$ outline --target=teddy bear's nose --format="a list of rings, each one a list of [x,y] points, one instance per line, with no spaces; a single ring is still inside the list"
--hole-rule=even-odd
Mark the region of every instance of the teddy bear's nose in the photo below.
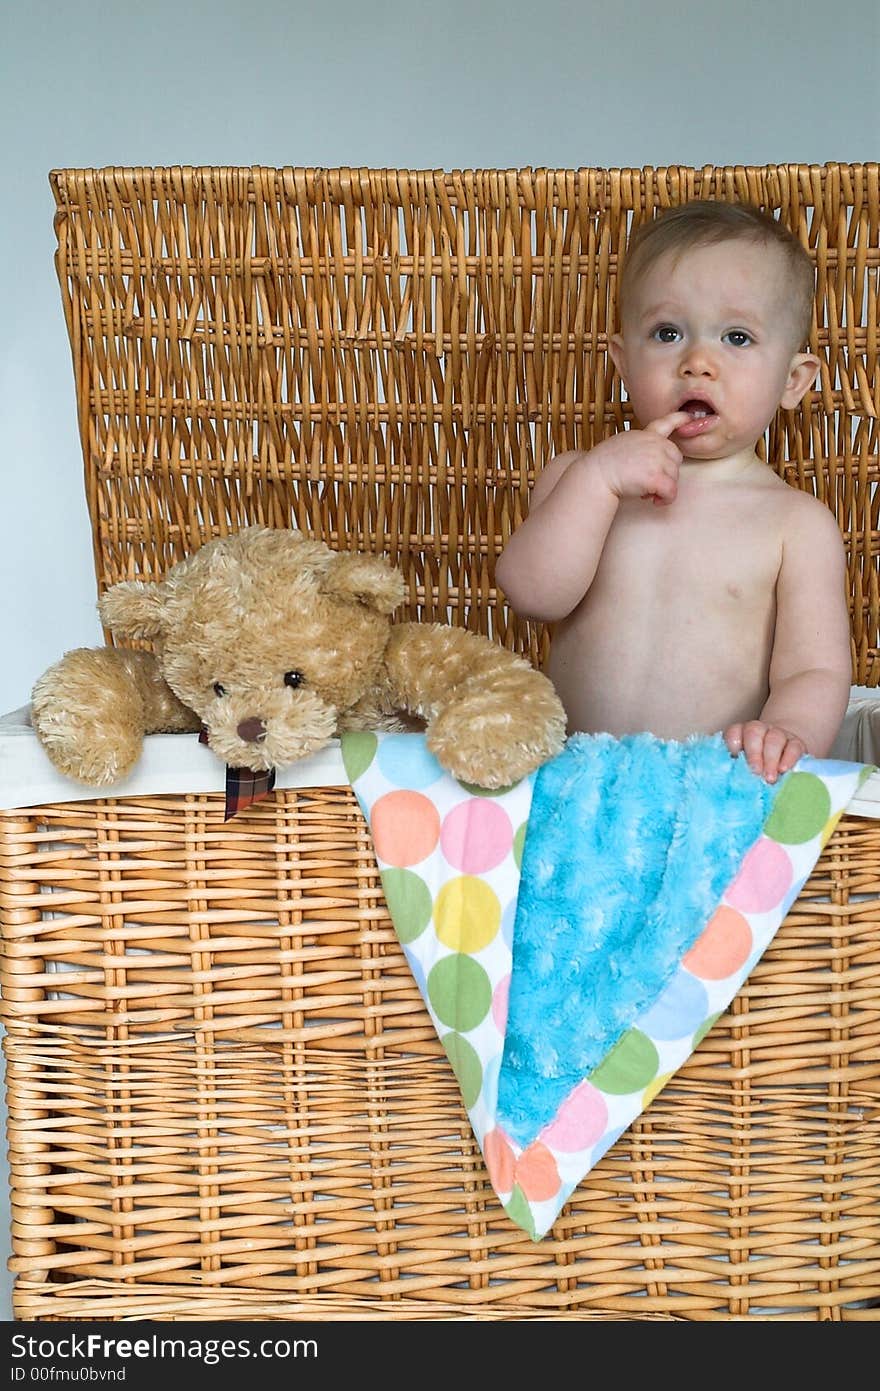
[[[237,727],[237,733],[244,742],[257,742],[263,739],[266,733],[266,726],[264,721],[256,717],[251,717],[240,722]]]

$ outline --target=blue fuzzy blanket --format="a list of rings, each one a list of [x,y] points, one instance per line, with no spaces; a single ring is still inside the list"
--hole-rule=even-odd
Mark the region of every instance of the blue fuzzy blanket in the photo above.
[[[688,744],[641,735],[621,739],[600,735],[571,737],[563,754],[540,770],[534,790],[522,868],[516,923],[517,972],[511,983],[504,1060],[497,1105],[515,1139],[525,1140],[551,1118],[573,1085],[596,1068],[627,1027],[657,997],[709,919],[750,845],[757,839],[773,801],[773,789],[750,772],[743,759],[731,760],[719,737]]]

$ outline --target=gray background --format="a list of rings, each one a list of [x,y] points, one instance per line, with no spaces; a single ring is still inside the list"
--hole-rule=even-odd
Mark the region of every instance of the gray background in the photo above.
[[[25,703],[34,679],[68,647],[101,642],[69,349],[54,269],[53,205],[46,175],[54,167],[181,164],[363,166],[430,168],[686,165],[877,160],[880,154],[877,90],[880,12],[875,0],[843,0],[831,9],[819,0],[544,0],[537,7],[510,0],[336,0],[155,0],[144,7],[97,0],[32,0],[6,12],[0,44],[0,101],[6,170],[0,296],[6,318],[0,344],[0,413],[7,442],[0,468],[0,588],[0,713]],[[9,1250],[6,1176],[0,1176],[4,1254]],[[8,1276],[0,1294],[0,1319],[12,1319]]]

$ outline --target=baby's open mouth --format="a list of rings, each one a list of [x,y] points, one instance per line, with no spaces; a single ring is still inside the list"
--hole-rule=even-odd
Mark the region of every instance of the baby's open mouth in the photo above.
[[[717,418],[717,414],[709,402],[696,398],[688,398],[682,402],[678,409],[691,417],[689,421],[678,428],[675,433],[685,438],[691,438],[703,433],[710,429]]]
[[[686,400],[682,403],[679,409],[689,414],[695,419],[706,418],[715,414],[711,405],[705,401],[693,398]]]

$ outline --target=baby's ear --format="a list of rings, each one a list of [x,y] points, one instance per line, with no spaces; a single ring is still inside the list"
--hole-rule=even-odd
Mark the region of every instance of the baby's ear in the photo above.
[[[145,639],[157,636],[163,627],[165,591],[162,584],[137,581],[124,581],[111,586],[98,601],[98,608],[102,623],[116,636],[137,639]]]
[[[812,353],[798,353],[791,360],[786,386],[779,404],[785,409],[793,409],[798,406],[804,395],[814,384],[821,367],[821,359]]]
[[[405,586],[402,574],[388,562],[380,557],[355,553],[338,553],[321,582],[321,591],[339,598],[359,603],[381,614],[389,615],[404,600]]]
[[[608,342],[608,351],[614,365],[620,377],[625,380],[625,355],[623,335],[618,331],[610,336]]]

